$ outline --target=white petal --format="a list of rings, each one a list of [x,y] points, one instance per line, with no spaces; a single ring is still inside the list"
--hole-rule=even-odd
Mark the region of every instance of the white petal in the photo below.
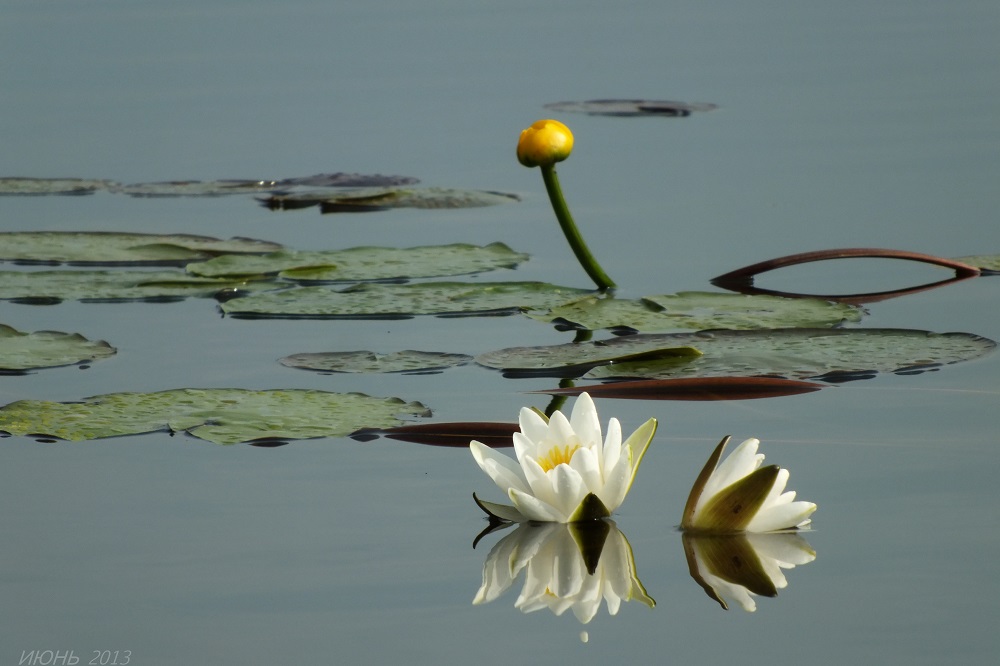
[[[589,394],[585,392],[579,395],[575,402],[570,419],[570,424],[583,446],[591,447],[600,446],[602,441],[601,427],[595,404]]]
[[[528,491],[528,485],[520,465],[512,459],[477,441],[473,440],[470,444],[470,449],[474,458],[481,468],[497,485],[505,494],[511,486],[523,491]]]
[[[561,512],[565,512],[567,517],[572,516],[588,493],[587,489],[579,472],[567,465],[557,465],[548,475],[551,481],[554,497],[553,504]]]
[[[561,446],[578,444],[579,440],[565,416],[561,411],[555,411],[549,419],[549,431],[547,444],[557,444]]]
[[[632,477],[632,470],[626,458],[620,458],[617,465],[605,477],[605,483],[600,493],[595,493],[610,511],[615,511],[622,503],[627,495]]]
[[[520,410],[519,417],[520,432],[531,442],[538,443],[547,438],[549,429],[546,420],[532,409],[525,407]]]
[[[512,488],[509,492],[509,496],[511,500],[522,514],[533,520],[545,522],[557,522],[564,523],[568,521],[570,513],[562,514],[554,507],[540,500],[536,497],[530,494],[521,492]]]
[[[569,464],[571,468],[577,471],[581,478],[584,485],[588,492],[591,492],[600,496],[604,486],[604,481],[602,473],[599,467],[598,455],[594,450],[585,448],[580,448],[573,455]]]
[[[699,513],[702,507],[718,492],[755,471],[761,464],[764,459],[763,454],[757,454],[759,439],[752,438],[744,441],[735,449],[718,465],[709,478],[697,503],[695,514]]]
[[[605,477],[617,465],[622,452],[622,432],[620,423],[616,417],[609,420],[607,436],[604,443],[602,459],[602,470]]]
[[[757,513],[747,526],[747,531],[754,532],[767,532],[803,526],[809,522],[809,517],[817,508],[814,503],[802,501],[785,503]]]
[[[537,458],[539,446],[536,442],[532,440],[522,433],[514,432],[512,438],[516,459],[523,467],[524,461],[527,457]]]

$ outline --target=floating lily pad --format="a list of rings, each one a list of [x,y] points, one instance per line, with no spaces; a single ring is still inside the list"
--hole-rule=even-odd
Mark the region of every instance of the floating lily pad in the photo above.
[[[178,181],[134,184],[118,186],[114,191],[137,197],[164,197],[221,196],[243,194],[283,193],[300,187],[315,188],[372,187],[382,187],[412,184],[418,182],[416,178],[401,176],[368,175],[344,173],[334,173],[278,180],[250,180]]]
[[[513,433],[520,431],[519,423],[473,422],[453,423],[406,424],[390,428],[365,428],[351,434],[351,438],[361,441],[369,441],[381,437],[421,444],[468,449],[470,441],[476,440],[493,448],[513,446]]]
[[[683,292],[675,294],[651,296],[636,300],[618,299],[611,296],[592,294],[555,308],[547,313],[534,313],[533,318],[562,323],[573,327],[593,330],[602,329],[627,329],[644,332],[658,332],[674,330],[701,330],[709,328],[751,328],[832,326],[845,322],[858,322],[862,317],[862,311],[853,306],[816,299],[800,299],[707,292]]]
[[[771,376],[795,379],[818,379],[833,382],[869,378],[880,372],[913,374],[950,364],[982,357],[995,349],[997,343],[982,337],[964,333],[937,333],[902,329],[801,329],[793,328],[755,331],[714,330],[690,334],[636,335],[601,341],[540,347],[521,347],[489,352],[476,357],[477,363],[513,374],[572,376],[584,365],[592,368],[585,376],[592,379],[629,378],[665,379],[686,377]],[[636,355],[683,345],[695,346],[703,353],[700,357],[636,360]]]
[[[956,258],[956,260],[991,272],[1000,272],[1000,255],[974,255]]]
[[[327,352],[294,354],[280,359],[281,364],[290,367],[325,372],[350,373],[392,373],[425,374],[435,373],[447,368],[464,365],[472,361],[472,357],[465,354],[408,350],[386,354],[379,354],[369,351]]]
[[[176,389],[151,393],[119,393],[96,396],[69,403],[29,400],[14,402],[0,408],[0,430],[13,435],[41,436],[76,441],[163,431],[182,432],[210,442],[228,444],[261,440],[283,440],[346,436],[363,427],[386,428],[401,424],[400,415],[429,416],[429,409],[417,402],[405,402],[397,398],[377,398],[358,393],[336,393],[299,389],[255,391],[238,389]]]
[[[45,195],[88,195],[100,190],[107,190],[118,185],[112,181],[102,180],[67,178],[33,178],[9,177],[0,179],[0,195],[40,196]]]
[[[0,232],[0,260],[28,263],[91,265],[183,265],[193,261],[202,261],[221,254],[240,253],[273,253],[283,248],[280,244],[245,238],[222,240],[205,236],[182,234],[168,235],[107,232]]]
[[[674,400],[697,401],[740,400],[790,396],[817,391],[826,386],[819,383],[773,377],[693,377],[687,378],[635,380],[620,381],[584,387],[571,387],[543,390],[533,392],[561,396],[575,396],[587,391],[593,398],[607,398],[649,400]]]
[[[113,356],[117,350],[105,341],[92,341],[80,335],[53,331],[41,331],[29,333],[21,332],[11,327],[0,324],[0,374],[21,373],[34,369],[48,368],[89,362]]]
[[[274,284],[232,278],[220,279],[193,277],[181,271],[85,271],[65,270],[61,271],[0,271],[0,300],[10,300],[33,303],[55,303],[66,300],[97,301],[162,300],[178,300],[189,297],[211,297],[223,289],[236,288],[250,290]]]
[[[188,266],[188,272],[207,277],[266,274],[276,274],[286,278],[304,281],[359,281],[449,276],[474,273],[502,268],[512,268],[529,258],[527,254],[515,252],[502,243],[493,243],[483,247],[466,244],[457,244],[406,248],[364,247],[324,251],[296,251],[288,250],[260,256],[226,255],[209,261]]]
[[[559,102],[546,104],[544,108],[559,112],[582,113],[590,115],[621,117],[655,116],[664,117],[686,117],[695,112],[706,112],[717,108],[717,104],[705,103],[688,103],[672,101],[652,100],[635,100],[601,99],[579,102]]]
[[[295,192],[287,194],[278,194],[261,200],[262,204],[274,210],[291,210],[319,206],[322,213],[377,211],[398,208],[412,208],[433,209],[483,207],[519,201],[519,197],[513,194],[488,191],[435,188],[368,188],[345,192],[336,190]]]
[[[407,318],[417,315],[454,315],[511,314],[533,309],[547,309],[578,297],[587,291],[537,282],[466,283],[458,282],[430,282],[397,285],[393,284],[362,283],[340,291],[324,287],[305,287],[252,294],[224,302],[221,306],[224,313],[238,317],[349,318]]]

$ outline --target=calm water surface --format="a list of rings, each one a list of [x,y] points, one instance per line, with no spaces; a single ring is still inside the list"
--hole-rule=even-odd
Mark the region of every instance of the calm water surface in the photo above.
[[[474,9],[460,2],[4,2],[0,22],[0,176],[111,178],[123,182],[226,178],[279,178],[337,171],[412,175],[429,185],[518,192],[524,202],[495,208],[321,216],[314,210],[272,214],[246,198],[157,200],[109,195],[0,199],[0,230],[111,230],[255,237],[303,248],[502,241],[533,256],[514,273],[484,276],[588,286],[551,217],[538,174],[516,165],[513,142],[548,102],[612,97],[714,102],[720,109],[684,119],[622,119],[560,115],[576,132],[577,149],[559,173],[582,230],[625,296],[707,289],[712,276],[761,259],[826,247],[881,246],[952,256],[999,252],[1000,8],[995,2],[699,3],[500,2]],[[485,524],[469,496],[494,492],[466,452],[385,441],[317,440],[277,448],[223,447],[165,433],[72,444],[5,438],[0,449],[0,664],[16,663],[30,650],[73,650],[84,664],[101,651],[131,651],[131,663],[535,663],[556,659],[582,662],[984,664],[996,661],[1000,589],[997,426],[999,358],[995,356],[915,376],[883,376],[792,398],[710,403],[598,401],[603,420],[616,415],[629,430],[653,415],[662,422],[637,483],[615,520],[634,550],[636,570],[657,607],[632,602],[583,626],[571,614],[521,613],[513,607],[521,583],[492,604],[472,606],[489,551],[506,533],[471,542]],[[551,387],[552,380],[513,380],[474,366],[428,376],[326,376],[282,368],[274,359],[305,351],[418,349],[475,353],[512,345],[555,344],[569,337],[523,318],[351,322],[243,321],[220,317],[211,299],[171,304],[0,305],[0,322],[22,330],[64,329],[111,342],[120,353],[88,369],[68,368],[0,379],[0,403],[21,399],[73,400],[100,393],[185,387],[312,388],[396,396],[429,404],[436,420],[513,420],[519,406],[546,402],[523,391]],[[761,437],[768,459],[792,470],[791,487],[820,506],[808,539],[818,558],[787,573],[789,586],[751,612],[720,609],[690,577],[677,525],[687,490],[716,440],[726,434]],[[861,325],[969,332],[1000,340],[1000,281],[984,278],[872,306]],[[766,278],[766,286],[814,291],[869,290],[872,281],[905,279],[882,264],[873,269],[810,268]]]

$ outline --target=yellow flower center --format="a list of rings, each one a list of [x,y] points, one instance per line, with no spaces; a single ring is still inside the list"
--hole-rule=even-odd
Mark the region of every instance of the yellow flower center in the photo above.
[[[537,461],[545,473],[550,471],[560,464],[568,464],[572,458],[573,454],[580,448],[579,444],[561,446],[553,446],[545,455],[540,457]]]

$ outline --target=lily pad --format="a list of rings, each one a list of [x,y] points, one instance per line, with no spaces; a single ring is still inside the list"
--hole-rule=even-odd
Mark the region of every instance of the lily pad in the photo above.
[[[754,331],[713,330],[690,334],[635,335],[600,341],[540,347],[521,347],[489,352],[476,357],[477,363],[513,374],[556,376],[576,376],[581,366],[591,366],[585,377],[593,379],[628,378],[663,379],[689,377],[768,376],[836,382],[874,377],[879,372],[913,374],[984,356],[996,348],[995,341],[967,333],[937,333],[904,329],[804,329],[792,328]],[[684,345],[696,346],[703,355],[672,359],[636,359],[636,355]]]
[[[801,299],[708,292],[681,292],[676,294],[651,296],[636,300],[618,299],[611,296],[592,294],[552,309],[547,313],[534,313],[532,317],[546,321],[554,321],[575,328],[595,330],[600,329],[627,329],[644,332],[659,332],[675,330],[702,330],[710,328],[751,328],[832,326],[846,322],[861,321],[863,311],[854,306],[817,299]]]
[[[501,282],[493,283],[429,282],[397,285],[393,284],[363,283],[341,290],[315,286],[258,293],[226,301],[221,306],[224,313],[237,317],[348,318],[407,318],[417,315],[451,315],[456,316],[513,314],[533,309],[547,309],[578,297],[587,291],[537,282]]]
[[[429,416],[429,409],[417,402],[405,402],[397,398],[377,398],[358,393],[337,393],[300,389],[255,391],[239,389],[176,389],[151,393],[118,393],[96,396],[69,403],[23,399],[0,408],[0,430],[10,434],[78,441],[162,431],[181,432],[218,444],[230,444],[260,440],[283,440],[346,436],[363,427],[386,428],[401,424],[400,415]]]
[[[245,238],[222,240],[210,237],[184,234],[166,235],[135,233],[46,231],[42,232],[0,232],[0,260],[12,261],[20,263],[51,264],[67,263],[75,265],[184,265],[193,261],[202,261],[223,254],[252,254],[273,253],[283,248],[280,244]]]
[[[706,112],[717,108],[717,104],[705,103],[690,103],[660,100],[640,100],[600,99],[578,102],[559,102],[546,104],[544,108],[559,112],[582,113],[589,115],[624,117],[655,116],[662,117],[686,117],[695,112]]]
[[[640,400],[675,400],[698,401],[741,400],[789,396],[818,391],[826,385],[819,383],[773,377],[692,377],[686,378],[637,380],[618,381],[585,387],[571,387],[543,390],[533,392],[559,396],[575,396],[587,391],[593,398],[635,399]]]
[[[9,177],[0,179],[0,195],[38,196],[47,195],[88,195],[100,190],[107,190],[118,185],[112,181],[88,179],[68,178],[40,178]]]
[[[513,446],[513,434],[520,431],[519,423],[477,422],[450,423],[406,424],[390,428],[365,428],[351,434],[351,438],[360,441],[370,441],[380,437],[427,445],[468,449],[470,441],[476,440],[492,448],[509,447]]]
[[[993,273],[1000,272],[1000,255],[974,255],[957,258],[956,260],[979,268]]]
[[[296,192],[287,194],[278,194],[261,200],[262,204],[273,210],[292,210],[315,206],[319,206],[322,213],[378,211],[399,208],[439,209],[481,207],[520,201],[517,195],[490,191],[437,188],[404,189],[394,188],[366,188],[346,192],[337,190]]]
[[[79,334],[50,331],[40,331],[29,333],[21,332],[11,327],[0,324],[0,374],[19,374],[29,370],[56,367],[90,362],[113,356],[117,350],[105,341],[91,341]]]
[[[206,262],[188,265],[188,272],[205,277],[270,274],[301,281],[360,281],[451,276],[475,273],[502,268],[512,268],[529,258],[527,254],[515,252],[502,243],[494,243],[484,246],[458,244],[404,248],[372,247],[359,247],[340,250],[316,251],[298,251],[288,250],[260,256],[225,255]]]
[[[379,354],[369,351],[328,352],[295,354],[280,359],[280,363],[288,367],[325,372],[350,373],[392,373],[425,374],[437,373],[446,368],[464,365],[472,361],[472,357],[465,354],[408,350],[386,354]]]
[[[246,179],[203,181],[177,181],[133,184],[119,186],[113,191],[136,197],[159,197],[222,196],[244,194],[282,193],[300,187],[316,188],[355,187],[381,187],[403,185],[416,183],[419,179],[403,176],[366,175],[360,174],[335,173],[276,180],[263,179],[259,180]]]
[[[112,301],[152,300],[162,301],[177,300],[189,297],[210,297],[225,289],[237,288],[247,290],[274,284],[240,279],[218,279],[194,277],[180,271],[85,271],[66,270],[62,271],[0,271],[0,300],[9,300],[39,304],[56,303],[66,300],[97,301],[101,302]]]

